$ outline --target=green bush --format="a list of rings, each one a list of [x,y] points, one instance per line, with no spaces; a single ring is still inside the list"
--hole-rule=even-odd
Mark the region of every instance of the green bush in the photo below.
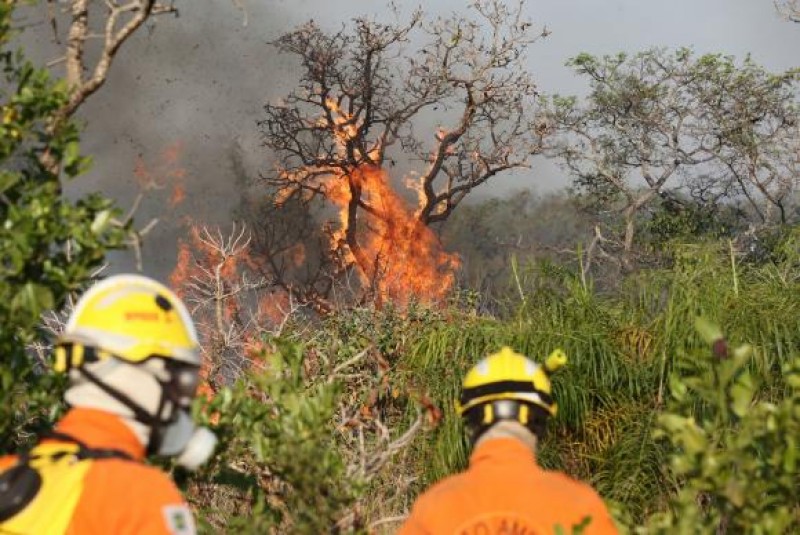
[[[670,399],[665,413],[659,416],[656,435],[671,445],[670,466],[678,481],[678,489],[667,510],[653,515],[639,533],[745,533],[764,534],[796,532],[800,525],[797,513],[800,502],[796,493],[800,479],[798,472],[798,438],[800,434],[800,358],[788,359],[782,367],[780,394],[765,397],[758,375],[751,370],[752,346],[743,345],[731,350],[719,329],[701,319],[697,328],[713,350],[698,352],[681,359],[670,379]]]
[[[77,126],[73,122],[53,120],[56,112],[69,98],[65,83],[51,80],[47,71],[33,66],[22,53],[13,49],[12,13],[13,3],[0,3],[0,68],[3,78],[0,89],[0,293],[0,353],[3,362],[0,375],[0,451],[9,451],[32,439],[36,431],[52,419],[60,406],[62,381],[40,371],[47,365],[43,355],[29,353],[28,348],[38,342],[46,342],[47,336],[40,324],[42,312],[62,309],[68,297],[86,286],[95,270],[103,264],[107,250],[121,246],[125,238],[124,229],[109,225],[115,210],[110,200],[98,195],[90,195],[71,202],[62,193],[62,179],[70,179],[85,171],[89,162],[79,151]]]
[[[631,275],[613,292],[599,293],[572,271],[552,264],[520,269],[520,284],[526,299],[511,317],[482,317],[469,309],[426,310],[356,309],[329,317],[310,328],[286,332],[292,343],[274,342],[261,371],[232,390],[219,392],[212,405],[219,414],[218,428],[227,443],[215,465],[189,482],[189,497],[201,508],[211,530],[259,529],[313,531],[336,525],[343,531],[367,530],[374,524],[390,534],[398,523],[381,521],[401,516],[431,483],[467,465],[468,449],[460,422],[452,410],[464,372],[482,356],[507,343],[539,360],[556,346],[566,349],[571,364],[553,379],[560,410],[540,450],[540,460],[546,467],[563,470],[596,486],[626,530],[681,530],[682,511],[702,487],[697,512],[709,526],[723,517],[712,515],[711,497],[728,492],[725,471],[699,476],[679,470],[672,460],[685,454],[680,432],[667,440],[657,432],[668,424],[685,423],[690,414],[705,433],[758,443],[766,435],[737,416],[722,421],[714,415],[722,388],[691,378],[710,371],[706,340],[694,328],[694,318],[701,314],[726,327],[732,338],[752,341],[752,354],[745,364],[737,360],[736,381],[749,386],[756,407],[762,402],[777,406],[776,431],[767,441],[779,439],[793,395],[781,371],[800,346],[800,318],[793,312],[800,297],[796,268],[797,254],[789,247],[780,263],[754,264],[732,257],[728,242],[676,246],[672,269],[656,269]],[[382,444],[370,424],[376,418],[397,437],[414,424],[419,406],[432,406],[428,430],[391,455],[385,467],[374,473],[359,471],[359,452],[379,450]],[[742,475],[755,492],[786,498],[766,488],[772,485],[788,485],[794,469],[789,461],[775,484],[756,467]],[[714,451],[720,466],[737,457],[744,447],[722,441]],[[770,520],[750,515],[734,526],[770,530]],[[765,442],[748,455],[763,467],[764,453],[779,444]],[[753,424],[767,423],[761,408],[754,408]],[[783,433],[784,439],[796,435],[793,422]],[[753,500],[752,512],[768,504]],[[682,383],[690,385],[678,403]]]
[[[337,382],[309,376],[304,367],[308,353],[303,345],[283,340],[275,340],[273,350],[266,354],[263,371],[247,375],[232,388],[222,388],[197,415],[214,427],[223,439],[220,453],[211,466],[194,478],[194,495],[199,506],[204,508],[207,527],[212,533],[222,528],[235,533],[263,533],[274,528],[280,532],[317,533],[325,532],[342,520],[343,515],[358,496],[361,488],[358,478],[349,474],[336,437],[334,414],[340,402],[341,385]],[[207,499],[202,500],[203,488]]]

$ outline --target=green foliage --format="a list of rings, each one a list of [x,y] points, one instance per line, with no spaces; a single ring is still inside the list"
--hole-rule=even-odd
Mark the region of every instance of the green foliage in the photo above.
[[[34,365],[25,348],[45,338],[39,324],[42,312],[61,308],[70,294],[83,288],[90,279],[92,272],[102,265],[106,250],[122,246],[125,230],[109,225],[115,211],[110,200],[96,194],[73,201],[64,197],[58,169],[66,179],[76,176],[86,169],[89,160],[80,155],[77,125],[54,119],[69,95],[64,83],[51,80],[47,71],[34,66],[12,47],[11,18],[14,6],[7,2],[0,5],[0,68],[3,78],[0,89],[0,271],[0,346],[3,362],[0,375],[0,451],[11,450],[30,437],[32,430],[51,417],[60,397],[60,380],[39,373],[43,362]]]
[[[502,300],[510,295],[518,296],[518,290],[513,287],[512,258],[525,265],[535,258],[547,258],[564,260],[558,252],[566,250],[573,254],[575,246],[590,232],[591,224],[585,214],[580,212],[574,198],[566,193],[537,195],[529,191],[519,191],[502,198],[493,198],[460,207],[447,221],[443,228],[442,239],[448,248],[457,251],[462,261],[462,276],[464,286],[477,290],[482,300],[475,305],[497,310],[492,300]]]
[[[733,242],[712,240],[727,233],[731,214],[707,213],[702,198],[680,207],[658,206],[636,221],[649,225],[651,245],[667,250],[671,267],[629,273],[612,291],[598,287],[573,264],[534,250],[534,245],[569,246],[580,230],[573,197],[559,198],[549,204],[522,195],[464,209],[460,227],[448,229],[454,242],[472,242],[474,257],[491,259],[487,266],[469,266],[471,281],[512,279],[514,300],[485,313],[472,293],[469,308],[392,310],[354,309],[311,325],[290,325],[285,339],[270,340],[253,373],[199,405],[196,416],[215,428],[222,440],[219,455],[198,475],[178,474],[207,531],[312,533],[368,529],[371,521],[401,514],[428,484],[465,466],[469,454],[461,423],[452,410],[464,372],[481,357],[505,344],[540,360],[556,346],[566,349],[570,367],[553,379],[560,410],[539,452],[541,463],[593,483],[624,524],[644,532],[786,532],[797,529],[797,459],[800,322],[800,258],[797,229],[784,229],[760,240],[766,252],[754,261],[736,255]],[[28,441],[58,413],[62,387],[25,348],[46,338],[39,324],[42,312],[63,307],[69,296],[85,286],[109,249],[122,245],[125,231],[112,224],[115,212],[111,202],[96,195],[72,201],[62,194],[63,180],[79,175],[89,163],[79,152],[77,126],[54,117],[69,96],[66,88],[11,48],[11,3],[0,3],[0,61],[4,79],[0,89],[0,249],[0,451],[7,452]],[[599,204],[613,205],[642,190],[626,188],[629,169],[647,164],[668,173],[676,160],[669,125],[698,127],[700,118],[715,127],[725,152],[714,155],[735,169],[760,148],[768,124],[787,126],[797,112],[791,98],[797,73],[772,75],[749,62],[680,50],[666,56],[659,51],[601,58],[581,54],[571,64],[593,81],[590,110],[579,110],[577,99],[556,97],[550,101],[561,122],[598,130],[595,161],[580,160],[584,150],[570,152],[581,191],[590,191]],[[416,421],[422,403],[432,431],[411,437],[409,447],[392,442]],[[723,325],[731,338],[752,344],[728,352],[715,325]],[[692,129],[679,136],[681,158],[692,152]],[[696,330],[691,325],[697,315],[710,319]],[[620,177],[623,188],[603,178],[604,174]],[[701,105],[705,113],[677,121]],[[717,360],[708,358],[708,342],[714,344]]]
[[[648,224],[656,239],[702,234],[715,235],[747,222],[759,225],[787,224],[797,221],[792,209],[795,192],[797,125],[800,119],[797,97],[800,86],[800,70],[771,73],[747,57],[741,61],[719,54],[697,55],[687,48],[674,50],[652,49],[632,55],[624,53],[599,57],[584,53],[570,60],[567,65],[586,78],[591,90],[585,100],[557,96],[549,99],[548,112],[557,129],[550,154],[560,160],[572,175],[574,188],[610,229],[624,236],[626,250],[631,250],[642,223]],[[607,221],[601,216],[610,210],[621,212]],[[641,216],[648,209],[656,215],[653,219]],[[661,202],[666,211],[652,208]]]
[[[653,438],[653,432],[663,411],[677,355],[693,354],[706,345],[692,327],[696,315],[704,315],[724,325],[734,337],[751,340],[755,352],[749,366],[760,378],[760,394],[780,395],[775,373],[800,344],[800,319],[795,312],[800,294],[796,273],[797,249],[778,264],[749,264],[736,259],[732,266],[728,242],[673,246],[671,269],[660,268],[632,274],[612,292],[598,292],[569,269],[549,263],[519,270],[526,302],[514,317],[497,319],[467,314],[433,321],[427,330],[416,334],[398,368],[408,382],[429,393],[446,417],[427,441],[415,444],[413,472],[420,474],[418,489],[466,465],[468,454],[460,423],[453,413],[453,400],[458,397],[459,383],[466,370],[482,356],[506,343],[535,358],[542,358],[554,347],[564,347],[570,359],[568,367],[554,378],[555,395],[559,402],[559,413],[539,454],[543,464],[591,482],[604,498],[612,501],[627,525],[637,526],[655,511],[663,510],[681,481],[667,466],[668,445]]]
[[[659,416],[656,437],[666,440],[673,447],[669,465],[680,481],[680,488],[666,511],[653,515],[640,533],[727,532],[765,534],[794,532],[800,527],[796,512],[799,504],[796,490],[800,479],[797,467],[800,430],[800,358],[788,359],[781,368],[785,393],[771,400],[760,395],[759,378],[749,367],[753,351],[751,346],[743,345],[731,351],[719,328],[705,320],[698,320],[697,328],[702,338],[712,346],[712,351],[698,351],[680,360],[670,378],[670,399],[665,413]]]
[[[334,415],[339,401],[340,387],[336,382],[313,379],[303,370],[307,351],[299,344],[278,340],[277,351],[268,354],[264,372],[247,376],[232,389],[224,388],[203,409],[198,416],[209,420],[225,440],[221,454],[200,478],[221,485],[233,486],[240,493],[227,505],[229,509],[241,508],[243,498],[249,506],[224,518],[226,530],[238,533],[263,533],[269,528],[279,528],[282,532],[305,533],[324,533],[340,519],[344,511],[356,498],[361,488],[359,481],[348,474],[337,444],[334,426]],[[211,522],[219,513],[220,503],[215,503],[214,510],[206,511]],[[239,474],[232,478],[231,470]]]
[[[661,250],[672,241],[697,241],[701,239],[714,239],[734,237],[740,235],[746,230],[748,220],[746,211],[742,207],[732,203],[707,205],[681,195],[665,195],[656,202],[641,216],[642,235],[639,240],[650,250]]]

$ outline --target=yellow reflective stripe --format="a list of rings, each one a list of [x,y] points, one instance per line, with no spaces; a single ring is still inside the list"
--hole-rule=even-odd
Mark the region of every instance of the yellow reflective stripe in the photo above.
[[[528,406],[524,404],[520,404],[518,408],[518,420],[521,424],[526,425],[529,419],[529,411]]]
[[[55,350],[54,355],[55,356],[54,369],[57,372],[62,373],[67,370],[67,363],[68,357],[66,348],[62,346],[58,346]]]
[[[85,350],[83,345],[79,344],[75,344],[72,346],[71,367],[79,367],[83,363]]]
[[[493,411],[493,407],[491,404],[488,404],[484,405],[484,411],[483,424],[488,424],[492,423],[494,419]]]
[[[0,533],[48,535],[62,535],[66,532],[83,491],[85,477],[92,464],[92,460],[78,460],[75,454],[78,450],[78,446],[74,444],[53,443],[39,445],[31,451],[30,466],[36,468],[42,478],[42,485],[38,493],[28,506],[18,514],[0,525]]]

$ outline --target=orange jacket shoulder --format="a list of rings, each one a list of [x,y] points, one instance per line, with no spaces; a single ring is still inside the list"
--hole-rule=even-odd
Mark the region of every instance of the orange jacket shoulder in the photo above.
[[[590,535],[608,535],[617,534],[618,531],[604,502],[600,496],[590,485],[574,479],[561,472],[545,472],[545,478],[549,480],[548,487],[552,493],[554,489],[559,489],[563,496],[568,497],[570,505],[577,510],[585,511],[592,519],[583,533]]]
[[[117,534],[151,534],[155,535],[182,534],[195,534],[193,518],[179,491],[170,478],[158,469],[139,463],[116,459],[95,460],[85,479],[83,492],[72,521],[70,532],[76,534],[112,533]]]
[[[465,473],[458,473],[445,478],[436,483],[417,498],[410,512],[409,516],[399,529],[397,535],[433,535],[435,527],[435,519],[443,513],[443,509],[449,509],[453,503],[461,502],[454,495],[461,489],[465,482]]]
[[[12,465],[17,461],[18,457],[13,455],[9,455],[5,456],[0,456],[0,472],[8,468]]]

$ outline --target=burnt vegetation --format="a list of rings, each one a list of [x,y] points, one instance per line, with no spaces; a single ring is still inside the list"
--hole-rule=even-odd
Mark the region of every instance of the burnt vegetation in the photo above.
[[[548,128],[539,115],[535,82],[525,63],[527,48],[547,34],[524,17],[522,3],[510,6],[498,1],[475,2],[469,15],[429,20],[417,11],[406,21],[384,23],[364,18],[355,19],[351,27],[329,34],[312,22],[282,36],[273,43],[280,52],[296,57],[303,69],[298,87],[278,103],[267,104],[261,126],[265,145],[276,157],[276,171],[264,173],[264,182],[273,190],[276,205],[308,206],[315,203],[331,206],[340,212],[338,220],[323,223],[331,242],[318,266],[328,269],[326,285],[311,284],[320,299],[328,299],[332,283],[353,272],[361,281],[362,289],[374,297],[381,278],[400,266],[395,243],[406,239],[419,242],[421,256],[443,254],[428,228],[447,219],[464,199],[477,187],[501,173],[530,166],[532,156],[540,152]],[[266,244],[267,257],[281,252]],[[435,270],[449,269],[442,260]]]

